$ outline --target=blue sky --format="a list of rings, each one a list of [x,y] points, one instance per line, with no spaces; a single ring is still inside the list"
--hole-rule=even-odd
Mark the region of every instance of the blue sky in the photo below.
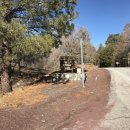
[[[93,44],[97,49],[98,47],[100,42],[104,44],[109,34],[114,34],[121,33],[124,27],[127,23],[130,23],[130,0],[78,0],[78,6],[77,4],[76,10],[80,13],[78,18],[74,21],[76,28],[82,27],[86,27],[87,28],[90,35],[92,45]]]

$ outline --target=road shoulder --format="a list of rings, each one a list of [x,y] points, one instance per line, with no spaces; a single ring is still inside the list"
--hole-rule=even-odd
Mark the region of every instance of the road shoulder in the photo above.
[[[91,71],[90,70],[87,81],[85,84],[85,89],[81,88],[81,83],[77,83],[73,89],[70,89],[61,95],[54,96],[56,97],[51,98],[45,102],[41,102],[34,105],[22,107],[23,108],[19,108],[1,109],[0,112],[1,119],[0,122],[0,126],[1,130],[24,130],[22,129],[29,130],[61,130],[73,130],[71,129],[80,130],[78,129],[87,130],[91,130],[94,128],[98,127],[98,124],[107,112],[108,110],[106,107],[108,101],[110,81],[110,76],[108,71],[104,69],[95,69]]]

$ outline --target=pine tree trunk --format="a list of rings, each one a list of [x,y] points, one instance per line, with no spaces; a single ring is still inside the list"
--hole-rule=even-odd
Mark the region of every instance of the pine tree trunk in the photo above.
[[[4,57],[6,56],[10,56],[12,53],[12,49],[11,51],[9,39],[6,41],[0,41],[2,42],[1,46],[2,45],[1,49],[2,61],[2,69],[1,82],[2,90],[5,94],[5,92],[9,92],[12,91],[12,84],[11,80],[12,70],[11,61],[5,62]],[[11,21],[13,17],[12,17],[15,12],[12,12],[14,11],[9,9],[5,15],[4,19],[7,23],[11,23]],[[8,44],[5,43],[8,42]]]
[[[4,60],[5,55],[8,56],[12,55],[11,54],[11,49],[7,48],[6,45],[4,45],[3,43],[1,52],[2,58],[2,65],[1,63],[2,67],[1,84],[1,87],[3,92],[6,93],[4,92],[8,92],[12,91],[12,84],[11,80],[12,72],[12,68],[11,61],[8,61]]]
[[[1,82],[2,90],[4,93],[7,92],[11,92],[12,90],[11,77],[11,69],[10,65],[7,67],[3,67],[3,69],[1,77]]]

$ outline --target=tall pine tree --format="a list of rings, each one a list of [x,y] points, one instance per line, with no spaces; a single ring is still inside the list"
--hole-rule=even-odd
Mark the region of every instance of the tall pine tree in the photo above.
[[[71,33],[71,32],[74,28],[74,26],[72,22],[76,15],[75,11],[74,10],[76,3],[77,5],[77,0],[0,0],[0,19],[1,23],[0,28],[0,38],[1,42],[0,43],[0,47],[2,56],[2,71],[1,80],[2,88],[3,88],[5,92],[11,91],[12,90],[11,81],[11,63],[12,59],[11,55],[14,54],[14,50],[17,52],[18,48],[15,47],[15,50],[12,44],[17,42],[17,46],[20,41],[22,42],[24,35],[26,37],[30,35],[30,34],[37,35],[45,36],[45,39],[47,35],[49,39],[50,35],[55,42],[53,42],[53,46],[57,46],[60,42],[60,37],[61,39],[62,35],[67,35]],[[27,41],[31,43],[28,45],[32,45],[32,41],[36,41],[41,42],[41,38],[38,40],[34,38]],[[25,32],[24,27],[20,25],[21,24],[23,24],[26,28],[26,34]],[[44,44],[40,43],[39,46]],[[22,49],[24,46],[22,47],[22,43],[21,46]]]

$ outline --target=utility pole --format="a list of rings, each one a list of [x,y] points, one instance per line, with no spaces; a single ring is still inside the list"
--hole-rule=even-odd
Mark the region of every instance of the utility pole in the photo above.
[[[84,73],[84,68],[83,55],[83,39],[81,37],[80,42],[81,54],[81,60],[82,72],[82,84],[83,88],[85,88],[84,83],[85,74]]]

